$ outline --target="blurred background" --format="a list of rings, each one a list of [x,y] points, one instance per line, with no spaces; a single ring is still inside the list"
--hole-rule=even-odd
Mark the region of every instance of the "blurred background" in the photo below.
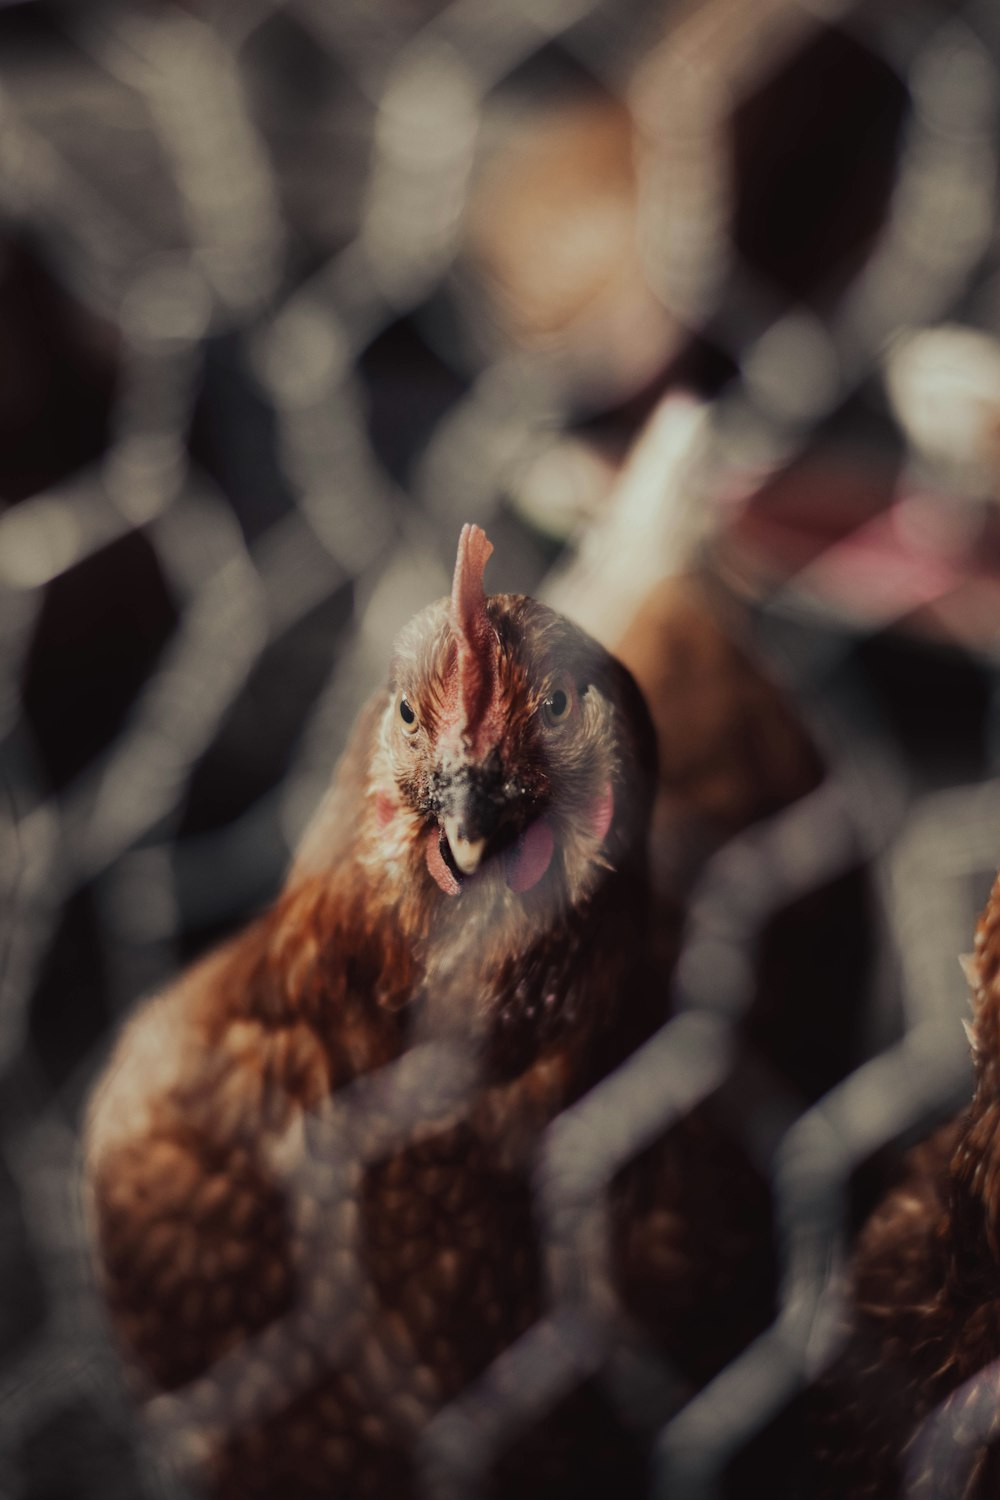
[[[711,1494],[764,1432],[790,1432],[835,1247],[865,1213],[906,1144],[957,1105],[968,1086],[962,953],[1000,857],[997,647],[1000,636],[1000,261],[996,237],[1000,13],[991,0],[685,0],[334,0],[62,5],[39,0],[0,8],[0,704],[3,741],[0,992],[0,1496],[23,1500],[166,1494],[176,1482],[148,1462],[89,1287],[78,1190],[80,1113],[115,1026],[135,1001],[270,899],[400,625],[447,586],[460,524],[478,521],[496,544],[490,586],[546,596],[635,663],[666,736],[672,810],[657,835],[657,877],[682,905],[674,1003],[741,1028],[740,964],[778,976],[755,1033],[778,1077],[740,1117],[777,1200],[785,1264],[776,1337],[663,1421],[661,1493]],[[816,775],[785,769],[768,722],[809,745]],[[796,1493],[790,1442],[768,1449],[775,1495]],[[768,685],[765,705],[735,710],[744,670]]]

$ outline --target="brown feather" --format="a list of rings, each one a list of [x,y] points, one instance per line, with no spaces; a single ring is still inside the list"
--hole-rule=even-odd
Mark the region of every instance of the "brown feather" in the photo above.
[[[859,1241],[852,1270],[845,1348],[815,1394],[813,1405],[815,1493],[818,1497],[902,1497],[905,1493],[948,1500],[986,1500],[1000,1486],[1000,1450],[991,1443],[996,1373],[991,1367],[1000,1357],[1000,888],[998,878],[977,929],[975,963],[967,968],[974,985],[974,1090],[968,1110],[909,1156],[904,1180],[873,1214]],[[985,1404],[987,1419],[977,1428],[972,1412]]]

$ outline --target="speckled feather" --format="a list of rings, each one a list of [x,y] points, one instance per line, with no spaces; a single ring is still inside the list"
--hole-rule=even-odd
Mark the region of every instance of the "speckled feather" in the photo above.
[[[915,1500],[983,1500],[1000,1492],[1000,1451],[984,1437],[970,1437],[974,1407],[985,1408],[984,1435],[998,1429],[997,1371],[987,1368],[1000,1358],[1000,998],[1000,877],[977,927],[974,957],[965,965],[973,987],[973,1022],[969,1030],[975,1070],[974,1094],[967,1111],[909,1154],[903,1181],[876,1210],[862,1231],[852,1267],[843,1350],[813,1396],[813,1474],[809,1493],[826,1500],[893,1500],[908,1494]],[[945,1402],[940,1419],[933,1414]]]

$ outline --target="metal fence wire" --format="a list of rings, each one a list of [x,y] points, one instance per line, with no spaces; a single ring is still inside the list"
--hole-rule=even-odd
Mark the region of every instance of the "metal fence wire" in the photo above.
[[[7,1500],[197,1494],[198,1441],[233,1419],[226,1393],[253,1360],[294,1373],[303,1328],[323,1328],[331,1361],[349,1323],[306,1273],[293,1310],[189,1384],[141,1409],[125,1384],[91,1268],[80,1196],[82,1115],[118,1024],[138,1002],[270,901],[402,624],[446,588],[461,523],[483,524],[497,547],[487,585],[545,597],[665,684],[654,718],[679,706],[669,812],[654,830],[654,870],[679,909],[659,1031],[547,1127],[531,1177],[534,1226],[551,1268],[543,1315],[453,1399],[415,1419],[414,1493],[453,1497],[494,1493],[512,1448],[581,1387],[636,1437],[646,1457],[611,1493],[803,1495],[801,1395],[831,1356],[840,1270],[852,1234],[910,1144],[968,1093],[963,953],[1000,855],[995,661],[1000,599],[1000,348],[991,341],[1000,288],[996,242],[1000,13],[990,1],[588,0],[258,0],[146,4],[13,4],[0,10],[0,520],[4,917],[0,1014],[0,1494]],[[770,1314],[747,1334],[727,1301],[692,1336],[728,1350],[693,1379],[607,1290],[610,1201],[623,1171],[705,1108],[767,1188],[777,1265]],[[309,1172],[286,1182],[292,1213],[337,1215],[344,1295],[365,1315],[365,1249],[350,1211],[361,1169],[476,1088],[473,1059],[431,1040],[335,1094],[310,1123]],[[769,714],[822,773],[764,789]],[[671,589],[667,624],[635,623],[640,601]],[[709,675],[679,695],[672,642]],[[719,764],[698,759],[718,715]],[[740,672],[762,685],[744,714]]]

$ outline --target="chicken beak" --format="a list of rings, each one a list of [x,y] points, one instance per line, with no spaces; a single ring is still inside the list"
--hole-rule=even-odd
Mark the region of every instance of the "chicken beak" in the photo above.
[[[472,875],[478,868],[482,858],[486,843],[485,837],[470,841],[460,833],[461,825],[460,820],[454,816],[448,816],[442,819],[442,825],[449,844],[454,862],[463,875]]]

